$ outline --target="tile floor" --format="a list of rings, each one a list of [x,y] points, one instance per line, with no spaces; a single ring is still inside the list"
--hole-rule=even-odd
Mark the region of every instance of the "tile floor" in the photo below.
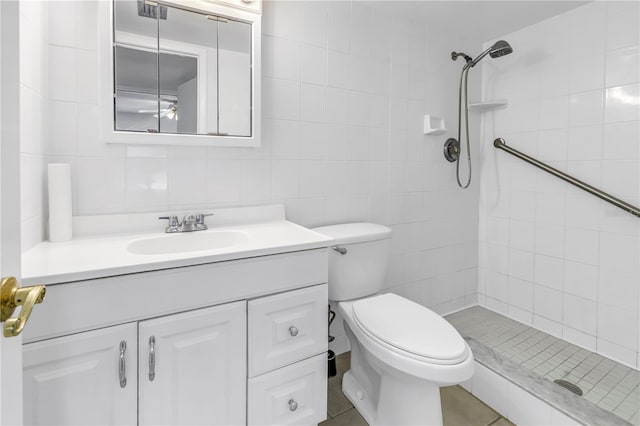
[[[460,386],[442,387],[441,394],[444,423],[445,426],[513,426],[513,424],[479,400]],[[365,421],[343,394],[341,390],[342,375],[350,368],[350,352],[337,356],[337,376],[328,379],[328,419],[319,425],[326,426],[368,426]]]
[[[463,337],[468,337],[494,351],[502,357],[522,366],[552,382],[557,379],[566,380],[576,385],[583,391],[585,399],[605,410],[635,425],[640,426],[640,372],[590,351],[479,306],[474,306],[445,317],[459,332]]]

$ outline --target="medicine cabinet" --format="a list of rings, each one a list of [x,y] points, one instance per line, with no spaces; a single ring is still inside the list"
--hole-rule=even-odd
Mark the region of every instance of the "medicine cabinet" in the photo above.
[[[106,142],[115,143],[255,147],[260,146],[260,2],[251,0],[207,1],[201,0],[181,1],[115,0],[101,3],[100,93],[101,135]]]

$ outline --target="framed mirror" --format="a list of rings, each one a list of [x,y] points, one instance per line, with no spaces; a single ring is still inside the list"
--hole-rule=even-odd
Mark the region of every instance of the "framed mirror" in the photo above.
[[[112,0],[101,4],[101,25],[109,25],[109,38],[101,41],[101,134],[107,142],[118,143],[226,146],[259,146],[260,124],[260,16],[256,12],[243,10],[224,3],[197,0],[188,1]]]

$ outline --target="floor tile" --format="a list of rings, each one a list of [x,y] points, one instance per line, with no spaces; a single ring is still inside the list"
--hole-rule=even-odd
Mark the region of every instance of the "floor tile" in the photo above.
[[[347,398],[343,395],[341,388],[341,375],[328,379],[328,393],[327,397],[328,417],[335,417],[349,410],[353,409],[353,406]]]
[[[337,372],[337,376],[341,377],[344,373],[350,369],[350,352],[346,352],[342,354],[341,354],[336,357]]]
[[[514,424],[507,419],[502,417],[499,418],[499,419],[490,425],[491,426],[515,426]]]
[[[337,375],[328,379],[328,417],[335,417],[353,408],[353,406],[350,402],[344,395],[341,389],[342,377],[346,371],[350,370],[350,351],[336,356]]]
[[[319,426],[369,426],[366,422],[362,417],[355,409],[352,409],[336,417],[327,420],[319,424]]]
[[[500,415],[460,386],[451,386],[441,388],[441,396],[444,426],[486,426],[499,419]]]

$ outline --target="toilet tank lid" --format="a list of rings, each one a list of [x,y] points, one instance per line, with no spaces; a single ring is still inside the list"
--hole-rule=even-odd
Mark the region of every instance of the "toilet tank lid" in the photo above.
[[[391,237],[391,229],[382,225],[371,223],[347,223],[313,228],[314,231],[318,232],[334,239],[337,244],[359,243],[386,239]]]

